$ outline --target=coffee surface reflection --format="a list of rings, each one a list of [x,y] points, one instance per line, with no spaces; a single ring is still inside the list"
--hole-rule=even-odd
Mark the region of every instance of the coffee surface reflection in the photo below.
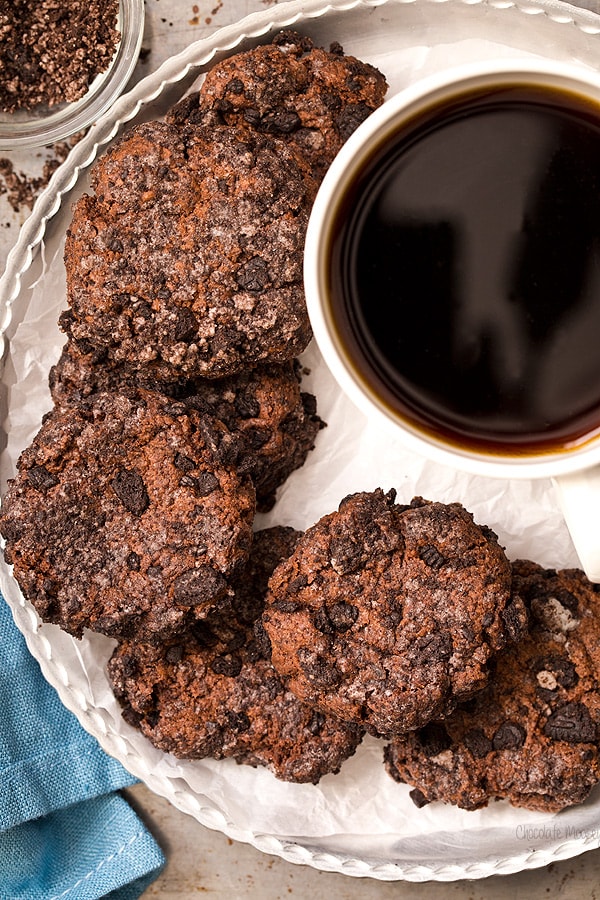
[[[421,113],[372,154],[335,213],[328,277],[328,297],[340,337],[360,374],[385,404],[421,428],[461,446],[513,454],[567,447],[600,428],[600,109],[577,95],[548,88],[517,84],[463,94]]]

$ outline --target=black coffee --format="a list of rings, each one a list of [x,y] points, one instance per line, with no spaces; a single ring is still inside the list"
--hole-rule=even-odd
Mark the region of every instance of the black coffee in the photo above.
[[[427,110],[374,152],[336,214],[331,240],[330,301],[341,339],[351,353],[360,377],[369,382],[385,404],[424,429],[453,443],[494,452],[533,452],[568,446],[600,427],[600,111],[584,98],[544,88],[516,85],[457,96],[452,102]]]

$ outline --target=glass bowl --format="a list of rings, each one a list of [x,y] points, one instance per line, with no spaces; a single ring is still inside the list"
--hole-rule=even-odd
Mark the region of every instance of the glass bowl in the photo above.
[[[142,40],[144,24],[144,0],[119,0],[117,27],[121,37],[109,67],[92,81],[86,94],[78,100],[50,106],[38,105],[31,109],[21,109],[14,112],[0,111],[0,150],[6,151],[45,146],[62,140],[86,128],[108,109],[125,88],[137,60]]]

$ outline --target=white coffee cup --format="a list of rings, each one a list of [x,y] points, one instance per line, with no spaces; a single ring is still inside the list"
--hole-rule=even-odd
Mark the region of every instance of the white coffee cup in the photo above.
[[[600,128],[600,72],[548,60],[547,59],[484,61],[450,69],[419,81],[391,97],[358,128],[341,149],[324,178],[313,208],[306,238],[304,272],[307,305],[316,341],[327,365],[342,389],[367,416],[391,428],[406,446],[430,459],[479,475],[512,479],[551,478],[556,486],[557,496],[583,568],[591,580],[600,582],[600,407],[597,428],[570,445],[515,452],[462,445],[415,423],[384,401],[357,365],[340,333],[328,295],[329,263],[332,230],[342,203],[355,179],[376,148],[381,148],[405,125],[425,110],[472,90],[516,83],[566,91],[589,99],[596,106]]]

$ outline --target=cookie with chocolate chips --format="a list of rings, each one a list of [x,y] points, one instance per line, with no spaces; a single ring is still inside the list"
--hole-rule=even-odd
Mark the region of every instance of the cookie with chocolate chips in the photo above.
[[[215,456],[206,438],[207,429],[225,427],[207,422],[195,411],[155,393],[141,391],[126,393],[99,393],[78,404],[56,408],[47,415],[38,434],[19,459],[17,477],[10,483],[0,519],[0,530],[6,540],[5,556],[24,594],[44,621],[54,623],[77,637],[87,628],[119,638],[159,640],[204,617],[209,609],[231,590],[230,581],[248,561],[256,499],[251,482]]]
[[[95,347],[87,341],[76,341],[69,337],[62,350],[59,359],[51,368],[49,374],[49,386],[52,399],[56,406],[81,402],[97,392],[119,392],[133,390],[140,388],[160,393],[173,399],[181,399],[190,393],[190,379],[182,378],[174,380],[157,378],[152,363],[138,369],[133,369],[115,363],[111,360],[107,350]],[[61,317],[61,326],[68,334],[70,316],[66,311]]]
[[[193,125],[206,119],[207,111],[216,114],[216,121],[248,127],[262,133],[273,135],[297,147],[314,173],[321,178],[346,139],[383,101],[387,88],[385,77],[374,67],[344,53],[340,44],[333,44],[328,50],[314,46],[312,40],[292,31],[277,34],[272,43],[241,52],[215,64],[207,73],[198,93],[185,98],[170,113],[169,120],[180,125]]]
[[[267,767],[281,780],[317,783],[324,774],[337,772],[346,758],[353,754],[363,735],[362,729],[325,716],[298,701],[264,655],[263,641],[257,640],[252,627],[262,611],[268,578],[276,565],[292,551],[300,535],[291,528],[276,527],[256,533],[249,565],[236,584],[234,598],[225,598],[202,623],[195,624],[189,632],[159,646],[127,641],[117,647],[108,665],[109,676],[127,721],[142,731],[155,746],[180,758],[232,758],[240,763]]]
[[[301,390],[302,369],[296,360],[278,365],[263,365],[224,379],[179,379],[173,382],[156,379],[152,363],[135,371],[113,363],[105,351],[98,351],[86,342],[80,343],[69,338],[57,363],[51,369],[49,380],[52,397],[56,405],[78,402],[99,391],[114,391],[140,387],[182,400],[211,419],[217,419],[225,424],[230,434],[226,436],[238,473],[250,475],[256,491],[257,511],[266,512],[274,505],[277,490],[294,470],[302,466],[313,447],[317,433],[325,424],[317,414],[316,398],[311,394]],[[222,443],[223,433],[209,428],[208,437]]]
[[[491,799],[506,799],[516,806],[551,812],[582,802],[600,779],[600,691],[600,593],[580,570],[546,570],[532,561],[515,561],[513,595],[523,600],[529,612],[529,635],[497,656],[488,687],[444,720],[430,724],[412,734],[394,739],[385,749],[385,766],[393,779],[413,785],[413,797],[418,805],[438,799],[470,810],[485,807]]]
[[[260,366],[229,378],[210,381],[196,379],[193,385],[193,394],[187,398],[187,403],[223,422],[235,437],[238,471],[250,475],[256,490],[258,512],[267,512],[275,503],[277,490],[286,480],[292,472],[303,465],[309,452],[313,449],[317,433],[325,424],[317,414],[316,398],[311,394],[301,390],[301,369],[296,360],[288,364]]]
[[[64,249],[71,336],[108,353],[114,362],[134,369],[152,364],[156,378],[164,380],[195,377],[221,378],[266,363],[290,361],[304,350],[312,336],[303,292],[302,261],[307,222],[316,187],[296,149],[270,135],[222,125],[181,130],[174,125],[156,121],[137,125],[119,140],[98,160],[91,176],[95,196],[85,195],[76,202]]]
[[[525,624],[522,602],[510,596],[510,564],[492,531],[478,525],[460,504],[431,503],[417,497],[409,506],[396,505],[394,490],[386,494],[380,489],[347,497],[336,512],[326,516],[304,534],[290,558],[278,566],[271,579],[262,623],[272,646],[272,662],[299,698],[329,714],[364,725],[371,733],[387,735],[406,732],[450,711],[459,701],[485,686],[490,657],[509,640],[519,637]]]

